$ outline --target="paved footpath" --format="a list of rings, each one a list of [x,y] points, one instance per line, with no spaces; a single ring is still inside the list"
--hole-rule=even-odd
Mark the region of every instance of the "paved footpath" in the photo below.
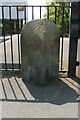
[[[78,81],[78,80],[67,78],[62,78],[59,80],[55,81],[48,85],[43,87],[35,85],[36,84],[30,83],[23,83],[22,78],[14,77],[13,76],[9,78],[2,78],[2,82],[0,79],[0,88],[2,84],[3,81],[3,85],[5,88],[5,92],[3,88],[2,91],[2,96],[0,96],[0,100],[2,99],[1,106],[2,104],[2,117],[5,118],[78,118],[80,114],[79,111],[79,105],[78,100],[80,100],[79,96],[80,90],[80,85],[76,82],[74,81]],[[6,90],[6,95],[5,93]],[[15,96],[14,94],[15,92]]]
[[[80,79],[80,78],[76,78],[72,79],[68,78],[62,78],[59,80],[55,81],[48,85],[43,87],[35,85],[32,83],[23,83],[22,78],[15,76],[11,76],[9,77],[5,77],[1,79],[0,77],[0,116],[1,118],[1,114],[3,118],[78,118],[80,115],[79,105],[78,100],[80,100],[80,81],[78,84],[78,82]],[[17,44],[18,46],[17,37],[15,36],[13,36],[13,42],[14,60],[16,64],[18,61],[17,54],[18,56],[18,51]],[[6,40],[7,54],[7,61],[10,62],[11,60],[11,55],[10,40],[8,40],[7,42]],[[64,45],[65,45],[64,50],[65,52],[63,53],[65,61],[68,57],[68,52],[69,48],[68,45],[69,43],[67,39],[65,39]],[[0,58],[0,63],[2,59],[3,63],[4,62],[3,49],[3,43],[0,43],[0,56],[3,56],[1,57]],[[78,52],[78,58],[80,61],[79,55],[80,47],[80,43],[79,41]],[[80,75],[80,67],[78,67],[78,75]]]

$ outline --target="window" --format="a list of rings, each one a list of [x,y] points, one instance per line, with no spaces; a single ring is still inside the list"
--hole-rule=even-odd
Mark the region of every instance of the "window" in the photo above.
[[[24,7],[20,6],[18,6],[18,11],[24,11]]]

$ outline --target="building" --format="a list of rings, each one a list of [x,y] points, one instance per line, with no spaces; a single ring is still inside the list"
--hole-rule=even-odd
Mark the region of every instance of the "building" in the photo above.
[[[17,0],[19,1],[13,0],[12,1],[6,0],[1,0],[0,5],[0,12],[1,10],[0,15],[0,27],[2,27],[2,30],[3,28],[4,27],[5,27],[5,34],[9,33],[9,28],[11,31],[11,28],[13,32],[11,33],[15,33],[18,31],[15,29],[21,29],[23,25],[24,20],[25,18],[27,22],[28,18],[28,8],[27,7],[25,8],[24,6],[28,5],[28,1],[26,0]],[[4,30],[3,29],[2,32],[4,35],[4,31],[3,33]],[[3,8],[3,12],[2,10],[2,6],[4,6]],[[25,12],[26,10],[26,14],[25,16]],[[12,7],[9,7],[10,6]]]

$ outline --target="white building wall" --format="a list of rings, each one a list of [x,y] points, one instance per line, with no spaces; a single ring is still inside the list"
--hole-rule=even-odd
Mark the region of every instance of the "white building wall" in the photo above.
[[[2,5],[5,6],[15,6],[13,5],[17,6],[24,5],[28,5],[28,1],[26,0],[11,0],[13,1],[7,0],[1,0],[0,5],[1,7]],[[17,11],[16,7],[11,7],[11,19],[17,19]],[[10,18],[9,11],[9,7],[4,7],[4,17],[5,19],[9,19]],[[24,19],[24,11],[18,11],[19,17],[19,19]],[[0,7],[0,19],[2,19],[2,8]],[[28,9],[26,6],[26,19],[28,19]]]

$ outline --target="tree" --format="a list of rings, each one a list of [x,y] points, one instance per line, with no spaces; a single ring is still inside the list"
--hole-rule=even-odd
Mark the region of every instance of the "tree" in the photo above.
[[[44,13],[44,18],[45,18],[49,19],[55,23],[57,27],[61,32],[63,35],[64,36],[66,36],[67,37],[69,33],[69,19],[70,7],[70,3],[66,2],[54,2],[48,3],[47,1],[46,5],[47,5],[46,9],[47,11],[48,12]]]

